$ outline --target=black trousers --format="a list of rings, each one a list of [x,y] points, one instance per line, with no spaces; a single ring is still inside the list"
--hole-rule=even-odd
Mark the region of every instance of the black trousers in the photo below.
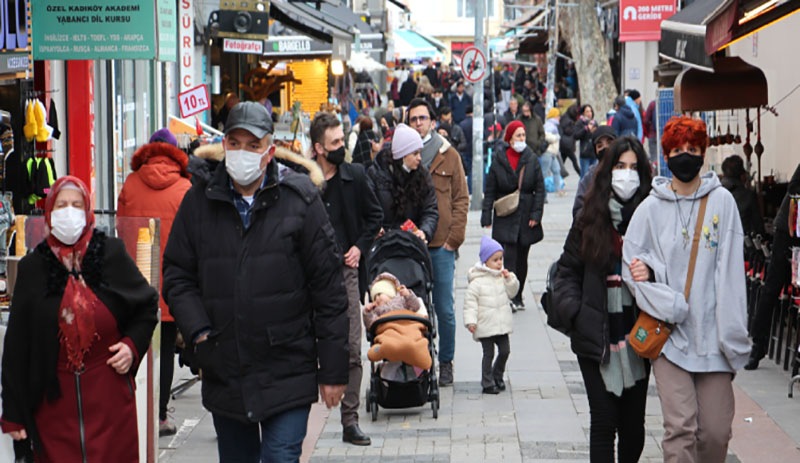
[[[600,363],[579,355],[578,360],[584,381],[590,407],[590,463],[633,463],[638,462],[644,446],[645,432],[645,409],[650,371],[650,364],[646,361],[646,378],[637,382],[635,386],[624,390],[620,398],[607,391],[600,372]],[[615,451],[614,447],[615,437],[618,437],[617,450],[617,459],[614,458]]]
[[[159,419],[164,421],[167,417],[168,404],[171,396],[171,388],[174,372],[174,359],[177,334],[177,327],[175,322],[167,322],[161,321],[160,374],[159,407]]]
[[[517,243],[503,243],[504,251],[504,267],[515,274],[520,283],[518,292],[511,301],[522,304],[522,296],[528,271],[528,256],[530,249],[530,245],[521,245]],[[520,226],[527,226],[526,223]]]
[[[570,160],[577,174],[580,176],[581,172],[580,165],[576,157],[575,152],[563,152],[562,150],[561,155],[564,164],[566,164],[567,160]]]
[[[760,348],[763,353],[761,355],[765,354],[769,339],[772,318],[774,309],[779,304],[778,297],[781,290],[788,282],[791,276],[790,258],[791,260],[790,241],[788,230],[776,228],[773,245],[772,257],[768,266],[764,285],[756,307],[750,333],[756,348]]]
[[[509,355],[510,355],[510,349],[509,334],[503,334],[480,339],[483,350],[481,387],[485,388],[493,386],[500,380],[502,380]],[[496,360],[494,346],[497,345],[497,355]]]

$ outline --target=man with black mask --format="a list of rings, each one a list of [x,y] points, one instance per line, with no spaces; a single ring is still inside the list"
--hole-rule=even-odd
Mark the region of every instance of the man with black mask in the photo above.
[[[584,201],[584,197],[590,186],[593,180],[596,167],[601,159],[607,154],[609,146],[618,137],[612,127],[607,125],[598,127],[592,134],[591,140],[597,156],[598,162],[591,166],[586,173],[580,180],[573,206],[573,218],[577,218],[578,214],[582,209]]]
[[[341,405],[341,420],[343,428],[343,441],[356,445],[371,445],[371,439],[359,428],[358,419],[359,398],[363,372],[360,350],[362,340],[360,294],[360,286],[366,288],[364,257],[371,246],[381,227],[383,213],[377,198],[368,185],[364,167],[359,164],[344,163],[345,154],[343,127],[333,114],[321,112],[315,118],[310,127],[310,136],[315,160],[322,170],[326,184],[322,197],[338,242],[344,254],[343,273],[348,296],[349,342],[349,375],[347,387]]]

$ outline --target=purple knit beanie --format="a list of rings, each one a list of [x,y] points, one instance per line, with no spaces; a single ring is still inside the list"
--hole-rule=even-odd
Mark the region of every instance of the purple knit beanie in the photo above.
[[[401,159],[410,154],[423,148],[422,140],[418,132],[414,129],[405,124],[400,123],[396,128],[393,135],[391,144],[392,158],[395,160]]]
[[[480,259],[481,263],[485,263],[492,255],[499,251],[502,252],[503,248],[501,244],[488,236],[482,236],[479,254]]]
[[[170,144],[177,147],[177,140],[175,136],[166,128],[161,128],[152,134],[149,140],[150,143],[158,142],[162,142]]]

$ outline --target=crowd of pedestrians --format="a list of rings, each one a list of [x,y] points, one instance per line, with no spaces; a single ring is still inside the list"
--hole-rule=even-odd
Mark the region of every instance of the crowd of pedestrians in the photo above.
[[[6,342],[16,354],[3,357],[3,429],[40,461],[58,461],[62,455],[76,455],[76,461],[138,461],[133,394],[128,388],[161,311],[162,358],[159,415],[162,435],[176,432],[167,414],[175,341],[180,336],[189,362],[202,372],[202,404],[212,413],[220,461],[296,461],[300,455],[311,404],[321,399],[329,407],[341,407],[342,440],[357,446],[372,444],[359,425],[362,376],[362,295],[369,292],[365,261],[375,241],[390,230],[404,229],[426,246],[433,266],[432,307],[437,320],[438,386],[451,386],[457,359],[455,281],[468,279],[463,325],[483,347],[481,386],[486,395],[503,392],[514,314],[534,301],[524,299],[531,247],[543,239],[543,215],[548,191],[562,195],[567,160],[580,178],[571,227],[552,281],[554,306],[548,308],[548,324],[568,335],[585,383],[590,407],[590,460],[637,462],[644,446],[644,412],[652,369],[664,417],[664,459],[677,462],[723,462],[734,412],[732,378],[741,367],[756,368],[765,351],[764,333],[755,334],[752,354],[748,338],[743,253],[745,232],[763,233],[741,161],[725,160],[723,182],[713,173],[700,174],[708,142],[704,122],[688,117],[672,118],[658,141],[673,177],[653,177],[654,150],[651,107],[643,113],[640,93],[632,89],[619,96],[603,121],[589,104],[545,111],[539,78],[522,67],[499,69],[495,76],[499,115],[486,123],[486,172],[472,172],[473,95],[456,73],[429,65],[418,82],[413,73],[397,76],[389,89],[393,107],[361,116],[350,135],[336,116],[320,111],[310,126],[311,149],[305,160],[274,146],[272,118],[261,103],[237,102],[227,109],[223,145],[188,158],[164,129],[138,151],[119,200],[119,216],[161,218],[164,286],[159,300],[119,243],[96,230],[85,185],[70,176],[57,181],[47,198],[48,239],[21,262]],[[465,238],[471,175],[486,175],[480,225],[491,230],[482,240],[478,259],[467,275],[455,275],[457,253]],[[659,320],[672,331],[657,358],[645,358],[628,343],[643,313]],[[82,416],[81,410],[98,399],[100,416]],[[103,440],[110,422],[124,439]],[[77,413],[76,427],[51,425]],[[556,89],[563,97],[575,84],[566,79]],[[44,333],[35,344],[29,333]]]

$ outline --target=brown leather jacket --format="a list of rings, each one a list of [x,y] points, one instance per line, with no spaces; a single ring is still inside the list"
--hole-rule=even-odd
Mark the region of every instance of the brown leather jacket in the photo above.
[[[454,249],[458,249],[465,239],[465,233],[469,203],[469,197],[465,174],[460,155],[445,139],[443,144],[431,163],[429,170],[436,192],[439,216],[438,226],[429,247],[440,247],[446,244]]]

